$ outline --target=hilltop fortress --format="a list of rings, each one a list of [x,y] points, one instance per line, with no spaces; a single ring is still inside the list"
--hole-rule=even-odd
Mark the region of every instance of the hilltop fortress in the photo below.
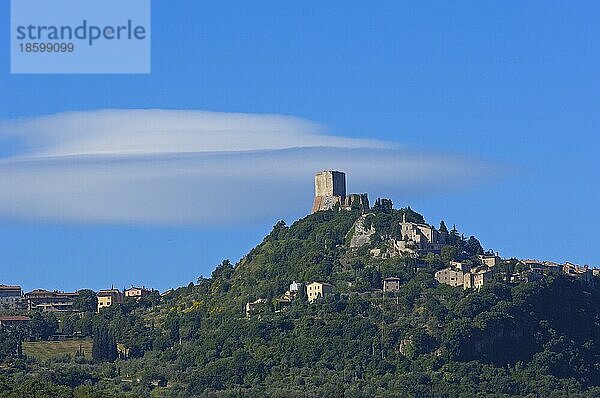
[[[370,215],[366,212],[370,209],[367,193],[351,194],[346,194],[346,176],[344,172],[336,171],[321,171],[315,175],[315,196],[312,209],[312,213],[336,208],[349,210],[354,208],[363,210],[363,214],[357,221],[354,227],[355,231],[350,247],[359,247],[369,242],[371,235],[375,233],[374,229],[365,230],[363,226],[365,219]],[[447,232],[441,232],[431,225],[421,223],[409,222],[405,216],[400,224],[402,239],[392,241],[392,250],[395,254],[406,253],[423,253],[430,252],[439,253],[442,247],[447,243]]]
[[[311,213],[324,210],[330,210],[338,206],[343,209],[358,208],[364,210],[369,210],[369,204],[367,193],[357,194],[346,194],[346,180],[345,173],[338,171],[323,171],[315,174],[315,196]]]

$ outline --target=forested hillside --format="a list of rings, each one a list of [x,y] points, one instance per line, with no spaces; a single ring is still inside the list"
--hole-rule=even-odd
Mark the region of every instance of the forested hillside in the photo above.
[[[317,212],[288,226],[279,221],[268,236],[235,265],[226,260],[215,268],[210,278],[202,278],[163,297],[111,306],[97,314],[88,311],[80,318],[59,321],[87,335],[94,335],[94,360],[74,355],[40,362],[32,358],[18,358],[18,339],[9,329],[0,334],[0,397],[141,397],[227,397],[250,396],[291,397],[469,397],[473,396],[516,397],[600,397],[600,285],[558,275],[548,275],[531,282],[511,282],[507,275],[516,265],[514,260],[503,261],[494,272],[494,279],[478,290],[441,285],[434,280],[435,271],[446,267],[450,260],[473,261],[484,251],[475,237],[464,237],[454,228],[449,231],[448,244],[439,253],[416,256],[374,256],[372,250],[385,248],[390,238],[399,237],[398,223],[403,219],[423,223],[423,217],[409,208],[392,210],[391,202],[382,200],[367,217],[358,210]],[[299,294],[290,302],[281,299],[293,281],[332,283],[334,291],[322,300],[309,303],[305,294]],[[362,217],[367,229],[375,231],[367,245],[351,249],[350,245],[358,218]],[[382,280],[387,277],[399,277],[401,286],[398,292],[382,293]],[[245,310],[246,304],[262,299],[248,314]]]

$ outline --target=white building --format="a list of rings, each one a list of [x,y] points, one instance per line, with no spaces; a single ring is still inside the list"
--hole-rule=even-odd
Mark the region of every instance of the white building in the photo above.
[[[396,277],[388,277],[383,280],[383,291],[386,292],[396,292],[400,290],[401,283],[401,279]]]

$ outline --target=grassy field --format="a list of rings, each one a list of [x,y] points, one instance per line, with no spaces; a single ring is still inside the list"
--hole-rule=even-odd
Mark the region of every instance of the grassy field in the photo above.
[[[83,340],[53,341],[27,342],[23,342],[23,350],[25,355],[33,357],[39,360],[45,360],[51,358],[58,357],[67,354],[73,357],[79,349],[80,345],[82,346],[86,358],[91,358],[92,348],[92,339],[81,339]]]

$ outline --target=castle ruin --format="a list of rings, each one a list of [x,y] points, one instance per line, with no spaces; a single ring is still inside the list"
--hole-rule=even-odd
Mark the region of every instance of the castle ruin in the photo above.
[[[363,210],[369,210],[368,196],[366,193],[360,194],[346,194],[346,177],[344,172],[336,171],[323,171],[315,174],[315,196],[312,209],[312,213],[324,210],[330,210],[337,207],[348,210],[355,208]]]

